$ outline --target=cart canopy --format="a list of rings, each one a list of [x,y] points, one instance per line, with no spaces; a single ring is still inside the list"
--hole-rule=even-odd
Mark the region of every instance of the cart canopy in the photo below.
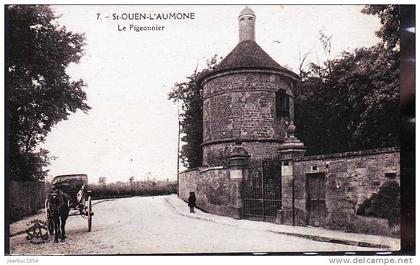
[[[71,175],[60,175],[53,178],[52,183],[52,187],[55,188],[61,188],[66,187],[69,189],[73,189],[71,188],[78,190],[82,185],[86,185],[88,181],[88,178],[86,174],[73,174]]]

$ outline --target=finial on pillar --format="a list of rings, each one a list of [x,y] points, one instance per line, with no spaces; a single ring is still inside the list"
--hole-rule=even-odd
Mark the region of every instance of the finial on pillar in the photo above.
[[[305,151],[306,153],[306,148],[302,142],[295,136],[296,126],[291,122],[288,127],[286,131],[286,136],[285,140],[281,145],[279,149],[280,156],[281,156],[283,160],[293,159],[296,158],[304,156]]]
[[[239,42],[246,41],[248,40],[255,41],[255,24],[256,16],[253,10],[249,8],[246,6],[241,12],[238,17],[239,23]]]
[[[288,127],[287,130],[287,137],[292,138],[297,138],[294,135],[296,130],[296,126],[292,123],[294,122],[291,122]]]

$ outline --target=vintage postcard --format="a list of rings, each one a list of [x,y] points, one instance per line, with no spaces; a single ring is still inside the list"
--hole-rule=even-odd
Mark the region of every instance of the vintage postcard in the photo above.
[[[354,257],[338,257],[336,262],[370,263],[387,255],[414,255],[414,6],[391,5],[235,5],[5,5],[5,100],[6,152],[5,251],[12,263],[13,256],[188,254],[363,255],[372,259],[354,261]],[[410,258],[386,257],[400,264],[410,264]]]

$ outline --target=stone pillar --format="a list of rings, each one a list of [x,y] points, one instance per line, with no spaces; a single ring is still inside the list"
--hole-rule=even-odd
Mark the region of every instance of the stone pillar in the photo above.
[[[293,225],[295,225],[296,217],[297,212],[295,208],[295,200],[294,202],[295,194],[293,164],[295,160],[300,158],[304,156],[306,149],[303,143],[297,138],[294,135],[296,128],[292,122],[287,129],[287,134],[284,143],[280,146],[279,151],[279,156],[282,161],[282,171],[281,175],[282,179],[282,209],[278,211],[276,221],[278,223]]]
[[[230,199],[229,206],[231,209],[233,218],[238,219],[242,218],[242,208],[243,204],[241,191],[243,178],[248,174],[248,164],[250,156],[246,150],[242,146],[240,141],[237,141],[235,146],[231,149],[230,154],[228,157],[229,158],[230,184],[231,182],[230,193]]]

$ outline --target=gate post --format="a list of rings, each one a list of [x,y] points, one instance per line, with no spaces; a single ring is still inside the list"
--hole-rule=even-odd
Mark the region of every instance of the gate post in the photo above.
[[[282,187],[282,209],[277,212],[276,222],[283,224],[295,225],[296,221],[295,194],[295,186],[293,165],[295,160],[304,156],[306,149],[303,143],[297,138],[294,135],[296,128],[292,122],[287,129],[287,134],[284,143],[280,146],[279,151],[279,158],[282,160],[281,165]]]
[[[248,172],[249,160],[250,156],[246,150],[241,146],[241,141],[237,140],[235,146],[231,149],[230,154],[228,157],[229,161],[229,170],[231,187],[230,188],[230,195],[229,206],[232,212],[232,217],[236,219],[242,219],[242,208],[243,204],[242,199],[242,182],[244,177]]]

